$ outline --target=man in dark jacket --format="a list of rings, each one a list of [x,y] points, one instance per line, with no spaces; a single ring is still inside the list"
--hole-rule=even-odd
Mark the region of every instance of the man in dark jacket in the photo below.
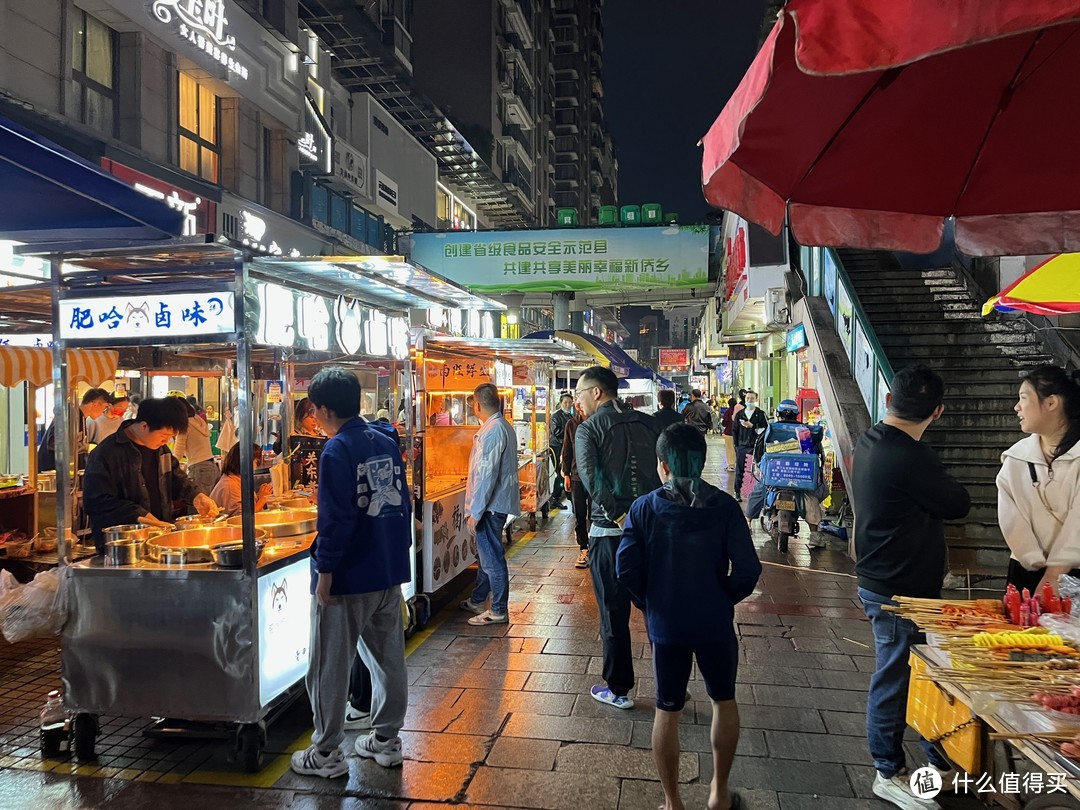
[[[733,433],[736,455],[734,494],[737,501],[742,501],[743,482],[748,457],[760,458],[758,446],[768,424],[768,419],[763,410],[758,407],[758,396],[756,392],[748,390],[745,395],[745,408],[736,413]]]
[[[560,396],[559,407],[551,417],[549,423],[550,446],[556,470],[560,467],[561,452],[563,447],[566,426],[574,416],[573,401],[573,395],[569,393],[564,393]],[[551,500],[551,507],[560,507],[564,496],[564,484],[562,475],[556,475]],[[570,494],[568,489],[565,494]]]
[[[635,683],[629,622],[631,607],[629,594],[616,578],[615,556],[627,511],[635,499],[659,486],[655,449],[658,430],[651,416],[627,408],[617,400],[618,380],[614,373],[599,365],[586,370],[577,381],[576,398],[586,418],[575,434],[575,453],[582,483],[592,499],[589,564],[600,615],[603,646],[603,677],[606,683],[593,686],[590,693],[597,701],[622,709],[631,709],[634,703],[627,695]]]
[[[686,422],[695,428],[704,436],[712,428],[713,420],[712,410],[702,398],[701,391],[694,388],[691,392],[691,402],[685,409],[682,415]]]
[[[96,420],[109,409],[111,397],[108,392],[100,388],[90,388],[83,395],[80,402],[80,418],[77,425],[71,426],[76,431],[79,438],[77,443],[80,469],[84,466],[84,461],[87,450],[86,427],[87,420]],[[55,451],[55,419],[45,431],[37,451],[38,471],[43,472],[56,470]]]
[[[410,578],[411,497],[404,477],[404,464],[397,442],[359,417],[361,394],[360,383],[352,372],[339,368],[324,368],[313,377],[308,390],[320,427],[331,437],[320,454],[317,535],[311,551],[313,605],[310,660],[306,683],[315,718],[311,747],[293,754],[291,764],[296,773],[332,778],[346,775],[350,769],[340,746],[344,739],[345,706],[349,684],[349,667],[356,650],[373,678],[370,733],[357,738],[354,747],[356,754],[388,768],[403,763],[400,733],[408,704],[400,585]]]
[[[183,402],[175,398],[145,400],[141,403],[137,419],[125,421],[88,456],[84,480],[84,507],[91,524],[91,535],[100,553],[104,552],[104,529],[117,525],[141,523],[158,526],[168,525],[177,515],[173,510],[173,501],[180,501],[194,507],[202,514],[209,514],[215,507],[212,500],[199,492],[195,485],[179,468],[179,463],[167,446],[168,441],[187,430],[188,416]]]
[[[883,605],[895,605],[894,596],[940,598],[947,557],[942,520],[963,518],[970,509],[970,497],[965,488],[948,474],[934,450],[921,440],[927,427],[942,416],[944,384],[941,378],[924,364],[904,368],[896,374],[886,400],[888,416],[861,436],[855,449],[852,478],[858,593],[873,628],[876,650],[876,670],[870,682],[867,713],[868,744],[877,771],[872,793],[900,807],[931,806],[916,798],[910,789],[903,743],[909,678],[908,658],[911,645],[924,641],[914,622],[883,609]],[[949,764],[928,741],[921,743],[931,766],[941,773],[944,785],[953,783]]]
[[[574,445],[577,428],[583,423],[583,417],[579,405],[575,405],[575,414],[566,425],[562,450],[560,470],[567,490],[570,494],[575,520],[575,534],[579,549],[579,555],[574,568],[584,569],[589,567],[589,535],[591,500],[580,479],[576,461]]]
[[[653,731],[653,752],[668,807],[683,806],[679,798],[679,722],[694,659],[712,703],[713,776],[708,806],[738,806],[736,797],[728,795],[727,781],[740,734],[735,688],[739,647],[734,627],[734,606],[752,593],[762,570],[747,527],[733,498],[700,479],[706,456],[706,438],[689,425],[675,425],[663,431],[656,446],[663,487],[637,499],[630,508],[617,556],[617,575],[645,613],[652,648],[656,690],[656,708]]]
[[[683,421],[683,416],[678,413],[675,409],[675,392],[671,389],[663,389],[658,392],[658,397],[660,408],[652,415],[656,422],[658,430],[663,430],[670,425],[679,423]]]

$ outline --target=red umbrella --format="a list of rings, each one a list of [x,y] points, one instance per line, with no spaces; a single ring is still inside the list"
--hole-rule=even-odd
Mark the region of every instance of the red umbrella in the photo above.
[[[714,206],[731,210],[778,234],[786,212],[793,232],[800,243],[931,252],[939,246],[945,219],[956,217],[956,245],[970,255],[1038,254],[1080,250],[1080,165],[1076,147],[1080,124],[1080,0],[789,0],[768,38],[724,110],[704,138],[703,182],[706,199]]]

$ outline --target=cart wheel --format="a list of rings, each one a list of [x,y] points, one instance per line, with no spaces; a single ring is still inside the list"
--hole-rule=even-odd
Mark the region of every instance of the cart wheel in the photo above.
[[[777,539],[779,552],[787,554],[788,550],[788,543],[790,535],[786,532],[780,531]]]
[[[239,761],[247,772],[252,773],[259,771],[263,740],[263,733],[261,727],[257,724],[244,724],[238,729],[237,738],[237,750]]]
[[[759,521],[761,529],[767,534],[771,534],[770,525],[769,521],[764,511],[760,516]]]
[[[72,725],[73,747],[77,759],[83,761],[90,761],[96,759],[96,740],[98,733],[98,721],[96,716],[89,714],[81,713],[75,715]]]
[[[529,513],[528,525],[530,533],[536,531],[537,524],[536,517],[536,512],[531,512],[533,513]]]

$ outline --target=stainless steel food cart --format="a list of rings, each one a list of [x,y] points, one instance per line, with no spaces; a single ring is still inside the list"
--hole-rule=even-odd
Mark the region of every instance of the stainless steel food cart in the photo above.
[[[107,347],[119,350],[121,367],[216,369],[237,379],[236,424],[240,444],[242,568],[228,571],[208,562],[175,566],[152,560],[112,567],[100,558],[66,566],[64,588],[70,616],[62,632],[62,673],[66,704],[74,714],[74,746],[78,757],[93,757],[98,713],[173,718],[219,724],[231,729],[243,764],[254,771],[258,765],[268,717],[300,689],[308,663],[310,588],[308,550],[314,533],[269,539],[260,560],[257,555],[252,440],[255,428],[254,381],[283,378],[290,363],[381,355],[404,363],[409,381],[409,310],[432,307],[497,308],[501,306],[393,257],[281,259],[257,256],[211,240],[196,240],[123,250],[70,250],[49,256],[52,279],[37,292],[54,325],[53,342],[58,493],[69,492],[69,419],[67,348]],[[61,527],[71,524],[71,505],[59,496],[56,513]]]

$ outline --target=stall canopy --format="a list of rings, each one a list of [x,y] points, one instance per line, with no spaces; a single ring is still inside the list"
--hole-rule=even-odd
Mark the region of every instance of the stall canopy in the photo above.
[[[674,384],[654,371],[639,364],[619,347],[610,344],[595,336],[573,330],[544,330],[525,335],[525,339],[556,339],[570,343],[597,360],[602,365],[609,366],[618,377],[629,379],[645,379],[654,380],[666,386],[674,388]]]
[[[40,245],[61,243],[73,240],[106,244],[159,241],[182,233],[183,214],[142,194],[74,154],[7,119],[0,117],[0,239]]]
[[[1070,253],[1053,256],[1024,275],[986,302],[983,308],[984,317],[994,310],[1006,312],[1019,310],[1046,316],[1053,316],[1080,313],[1080,253]]]
[[[968,255],[1040,254],[1080,249],[1080,162],[1075,160],[1075,138],[1080,122],[1080,0],[935,0],[788,0],[768,38],[703,142],[702,182],[707,200],[778,233],[786,215],[795,238],[802,244],[889,249],[927,253],[939,248],[946,218],[955,217],[956,245]]]
[[[37,388],[53,382],[53,362],[52,349],[43,347],[22,347],[3,345],[0,349],[0,386],[11,387],[24,380]],[[118,364],[118,351],[109,350],[69,349],[67,353],[69,379],[72,383],[83,382],[96,386],[114,378]]]
[[[465,353],[476,352],[484,352],[504,361],[553,361],[557,363],[579,363],[588,362],[589,355],[577,348],[560,343],[551,338],[552,333],[533,333],[519,340],[503,339],[482,339],[447,337],[440,336],[429,338],[425,341],[424,348],[440,349]]]

